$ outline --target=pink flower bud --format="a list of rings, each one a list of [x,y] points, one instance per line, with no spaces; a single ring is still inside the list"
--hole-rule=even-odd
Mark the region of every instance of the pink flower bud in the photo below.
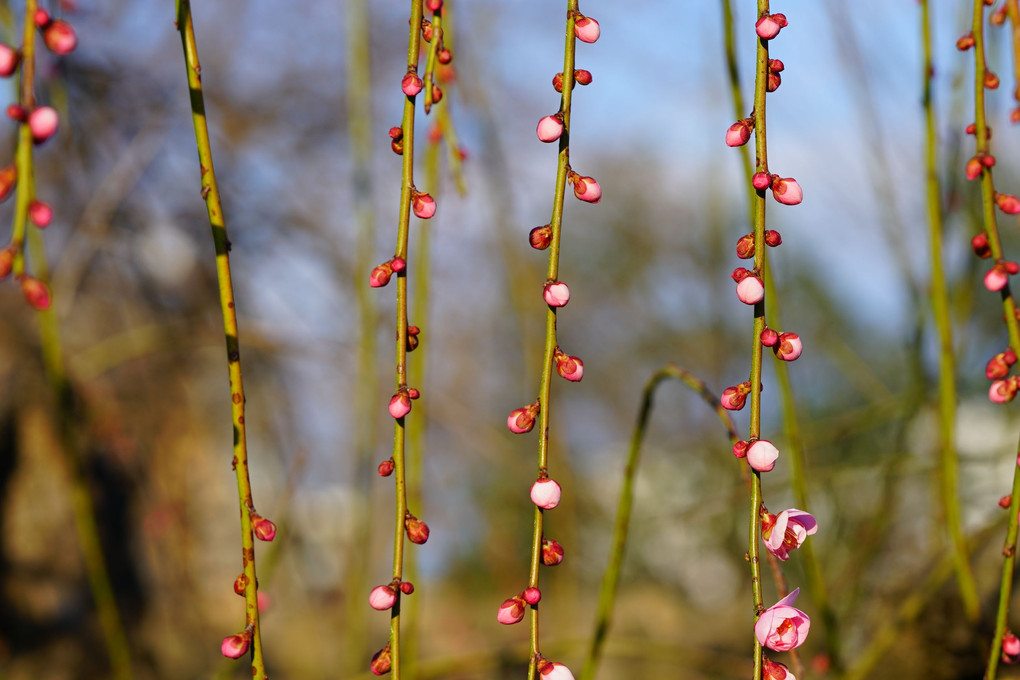
[[[972,248],[975,255],[982,259],[985,259],[991,256],[991,250],[986,233],[980,233],[973,237],[971,241]]]
[[[370,275],[370,287],[382,287],[387,285],[393,273],[391,262],[388,261],[377,266],[373,269]]]
[[[767,73],[766,91],[770,93],[775,91],[781,86],[781,74],[771,71]]]
[[[772,182],[771,176],[765,172],[756,172],[752,177],[752,186],[757,190],[763,190],[769,187]]]
[[[552,237],[552,231],[550,225],[535,227],[529,234],[529,243],[534,249],[541,250],[548,248],[551,243]]]
[[[773,346],[773,350],[776,357],[784,361],[795,361],[802,353],[803,348],[801,339],[797,334],[785,332],[779,335],[779,343]]]
[[[732,451],[734,456],[739,459],[745,458],[747,454],[747,450],[750,444],[746,441],[741,440],[737,442],[733,445]]]
[[[1016,396],[1017,388],[1016,380],[1011,379],[997,380],[992,383],[989,389],[989,399],[994,403],[1008,403]]]
[[[965,170],[965,175],[968,180],[975,180],[982,174],[983,165],[977,157],[973,157],[966,163]]]
[[[985,370],[986,378],[993,380],[1005,378],[1009,373],[1009,366],[1005,360],[1004,356],[1001,352],[987,362]]]
[[[574,71],[574,79],[576,83],[585,86],[589,85],[593,80],[591,72],[584,69],[578,69]]]
[[[749,465],[754,470],[758,472],[770,472],[774,467],[779,454],[778,449],[770,442],[766,440],[757,440],[749,446],[746,457]]]
[[[560,503],[562,490],[559,484],[554,480],[550,478],[538,478],[531,488],[530,496],[533,503],[540,508],[547,510],[553,509]]]
[[[453,56],[451,50],[445,47],[441,47],[437,53],[437,59],[441,65],[449,65],[452,61]],[[443,80],[450,80],[453,78],[443,78]]]
[[[377,610],[382,611],[392,608],[396,602],[397,598],[395,589],[390,585],[380,585],[372,589],[369,598],[369,603],[372,608]]]
[[[994,155],[987,153],[979,156],[979,162],[986,167],[990,168],[995,166],[996,161]]]
[[[38,28],[44,29],[51,23],[51,19],[49,13],[42,9],[37,9],[33,17],[33,21]]]
[[[519,596],[505,600],[500,606],[497,613],[497,621],[502,624],[506,625],[510,625],[518,623],[524,618],[525,610],[525,601]]]
[[[248,581],[247,577],[243,572],[236,577],[233,586],[234,593],[240,596],[244,595],[247,587]]]
[[[575,680],[569,668],[562,664],[554,662],[552,663],[546,662],[547,665],[542,666],[539,671],[540,680]]]
[[[4,44],[0,43],[0,77],[10,77],[17,69],[20,62],[20,53],[11,47]]]
[[[429,11],[436,12],[442,8],[443,4],[443,0],[425,0],[425,6]]]
[[[1005,509],[1009,508],[1012,502],[1012,494],[1008,494],[1001,497],[997,503],[999,507]]]
[[[6,109],[6,113],[9,118],[17,122],[23,122],[27,121],[27,112],[23,107],[17,104],[9,104]]]
[[[48,106],[44,106],[35,109],[29,115],[27,120],[33,139],[34,143],[39,144],[43,143],[55,134],[58,128],[59,122],[59,116],[56,110]]]
[[[535,605],[539,603],[541,599],[541,591],[536,587],[529,587],[523,591],[522,596],[526,603],[530,605]]]
[[[774,347],[779,341],[779,333],[770,328],[765,328],[760,335],[760,341],[764,347]]]
[[[1018,359],[1017,355],[1012,348],[1007,348],[1002,354],[1004,360],[1007,365],[1011,366],[1017,363]]]
[[[406,269],[406,261],[404,258],[396,256],[389,261],[390,267],[394,273],[398,273]]]
[[[403,594],[408,595],[413,594],[414,590],[413,583],[406,581],[400,583],[399,589]]]
[[[546,143],[550,143],[559,139],[563,133],[564,127],[562,120],[558,115],[549,115],[540,119],[536,130],[539,140]]]
[[[411,400],[406,390],[400,390],[392,396],[388,406],[389,413],[393,418],[398,419],[404,418],[411,410]]]
[[[736,253],[739,258],[744,259],[748,259],[754,256],[754,249],[755,245],[754,238],[754,233],[750,234],[747,234],[739,238],[736,245]]]
[[[250,634],[246,632],[233,635],[224,638],[221,644],[221,651],[222,655],[228,658],[236,659],[242,657],[248,650],[250,642]]]
[[[425,522],[409,514],[405,518],[405,529],[409,540],[413,543],[420,545],[426,543],[430,534],[429,528]]]
[[[972,32],[968,33],[957,40],[956,45],[957,49],[961,51],[965,51],[969,49],[975,45],[975,39]]]
[[[735,123],[728,128],[725,138],[725,142],[727,146],[734,147],[742,146],[748,142],[750,138],[751,130],[746,120],[742,120]]]
[[[50,307],[52,300],[51,294],[48,286],[40,280],[30,276],[25,275],[20,280],[23,295],[28,303],[35,309],[39,311],[44,311]]]
[[[796,205],[802,202],[803,196],[802,190],[798,183],[792,178],[776,179],[771,183],[774,200],[786,205]]]
[[[785,66],[783,62],[779,59],[769,59],[768,64],[768,69],[773,72],[779,73],[785,70]]]
[[[724,390],[720,398],[720,402],[723,407],[728,410],[739,410],[743,408],[746,402],[746,398],[750,391],[750,381],[745,382],[734,386],[728,387]]]
[[[756,23],[756,32],[760,39],[770,40],[776,37],[779,33],[782,27],[778,21],[773,16],[765,15],[758,19]]]
[[[747,276],[737,284],[736,291],[738,299],[745,304],[752,305],[756,304],[762,301],[764,297],[764,285],[761,279],[756,276]]]
[[[731,274],[731,278],[738,283],[748,277],[752,275],[751,271],[743,267],[739,267],[734,270]]]
[[[1013,195],[997,193],[995,197],[995,201],[998,207],[1005,213],[1011,215],[1020,214],[1020,201]]]
[[[994,72],[986,70],[984,76],[984,87],[988,89],[997,89],[1000,83],[1000,79],[998,77]]]
[[[1007,630],[1002,639],[1001,653],[1001,657],[1004,662],[1010,664],[1015,664],[1020,658],[1020,639],[1013,633]]]
[[[570,297],[570,292],[568,286],[564,283],[556,281],[545,284],[543,294],[543,298],[550,307],[563,307],[568,304]]]
[[[0,251],[0,280],[2,280],[9,276],[12,270],[15,253],[15,249],[11,246]]]
[[[766,230],[764,234],[765,238],[766,245],[770,247],[776,247],[782,244],[782,240],[781,236],[778,231],[772,230]]]
[[[762,680],[797,680],[784,664],[772,661],[766,657],[763,658]]]
[[[391,669],[391,650],[388,644],[373,656],[370,666],[370,670],[376,676],[387,674]]]
[[[530,432],[533,428],[539,407],[537,401],[533,404],[513,410],[508,417],[507,424],[511,432],[518,434]]]
[[[583,374],[583,363],[580,358],[573,356],[568,356],[557,347],[554,357],[557,373],[567,380],[575,382],[581,381]]]
[[[402,90],[406,96],[412,97],[417,95],[423,89],[423,83],[420,77],[414,72],[407,72],[402,79]]]
[[[416,217],[423,219],[428,219],[434,216],[436,209],[436,204],[433,198],[427,193],[419,193],[414,196],[412,203],[412,208]]]
[[[259,612],[267,611],[272,604],[272,600],[269,594],[262,590],[258,590],[256,594],[257,606]]]
[[[590,17],[578,16],[574,25],[574,32],[576,37],[583,42],[588,43],[593,43],[598,40],[600,33],[600,28],[598,22]]]
[[[58,19],[51,22],[43,30],[43,39],[46,46],[50,51],[57,55],[66,55],[73,51],[77,45],[77,37],[73,28],[67,22]]]
[[[984,284],[987,289],[992,292],[997,292],[1005,288],[1008,283],[1008,276],[1003,267],[997,265],[987,272],[984,278]]]
[[[52,209],[48,204],[34,199],[29,206],[29,215],[32,222],[39,228],[45,228],[51,223],[53,215]]]
[[[550,539],[543,538],[542,543],[542,561],[544,566],[555,566],[563,562],[564,556],[564,549],[557,541]]]
[[[256,538],[263,541],[270,542],[274,539],[277,531],[275,523],[252,512],[251,518],[252,522],[252,528]]]
[[[377,468],[378,474],[383,477],[388,477],[393,473],[395,465],[393,460],[391,458],[380,463]]]
[[[583,201],[591,203],[599,203],[603,194],[600,186],[596,180],[590,177],[579,177],[573,181],[573,190],[576,197]]]

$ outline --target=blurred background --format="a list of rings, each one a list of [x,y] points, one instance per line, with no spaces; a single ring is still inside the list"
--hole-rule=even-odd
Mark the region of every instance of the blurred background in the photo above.
[[[41,56],[39,97],[64,112],[61,133],[37,152],[37,193],[56,213],[44,235],[73,404],[60,411],[43,369],[37,316],[8,279],[0,297],[0,678],[91,679],[111,676],[76,525],[75,499],[88,492],[137,678],[247,678],[249,664],[222,659],[218,641],[243,627],[243,606],[230,587],[241,567],[227,379],[211,239],[201,196],[182,54],[171,3],[83,0],[55,11],[76,26],[80,47],[69,57]],[[1011,485],[1020,418],[988,402],[983,363],[1006,346],[1001,303],[980,285],[984,265],[970,255],[969,238],[979,230],[978,188],[962,179],[971,144],[973,54],[956,52],[955,39],[969,30],[970,2],[933,1],[935,92],[946,219],[946,261],[958,351],[960,492],[982,604],[980,625],[966,624],[951,571],[938,487],[935,335],[929,305],[928,223],[925,208],[920,7],[915,1],[773,2],[790,22],[770,48],[785,64],[782,86],[768,98],[770,169],[800,182],[806,198],[797,208],[768,203],[768,224],[785,242],[769,253],[786,330],[802,335],[805,354],[790,367],[805,452],[810,507],[821,527],[812,540],[836,623],[818,614],[817,591],[803,590],[797,605],[815,618],[801,655],[806,677],[981,678],[994,619],[1006,513],[995,504]],[[369,659],[386,641],[389,617],[366,606],[368,590],[390,579],[393,487],[374,470],[390,453],[395,287],[368,290],[370,268],[393,256],[401,164],[389,147],[388,128],[400,124],[409,3],[224,1],[193,7],[213,148],[229,231],[247,396],[251,471],[257,509],[280,525],[275,542],[257,546],[267,664],[272,678],[367,677]],[[411,323],[423,327],[409,380],[424,393],[411,415],[414,512],[432,527],[429,543],[411,548],[415,593],[405,604],[410,678],[520,678],[526,666],[527,628],[496,623],[496,607],[527,584],[536,435],[510,435],[505,416],[537,395],[545,308],[540,296],[547,258],[527,245],[529,229],[549,222],[557,151],[534,138],[536,121],[559,107],[550,79],[562,67],[563,3],[447,0],[456,75],[429,119],[419,111],[418,187],[437,197],[436,218],[411,224]],[[577,66],[592,71],[594,83],[575,89],[570,163],[604,188],[597,207],[567,198],[560,274],[573,296],[559,315],[560,346],[586,362],[583,383],[554,382],[551,473],[564,485],[564,503],[546,518],[547,535],[564,544],[565,562],[542,573],[542,652],[579,671],[586,653],[629,439],[646,379],[670,360],[696,374],[716,392],[748,378],[752,314],[733,294],[734,243],[750,230],[741,154],[722,143],[734,115],[723,47],[723,3],[585,2],[580,9],[602,24],[598,43],[577,45]],[[645,446],[618,604],[598,677],[741,678],[750,673],[752,609],[746,553],[747,493],[724,430],[708,406],[678,382],[659,389]],[[1020,129],[1008,123],[1015,83],[1008,28],[989,29],[989,66],[1003,82],[988,98],[997,188],[1020,192]],[[426,135],[444,106],[464,152],[461,195],[443,144],[432,176],[425,170]],[[752,89],[754,2],[733,2],[743,97]],[[771,358],[766,357],[763,436],[786,446]],[[762,482],[770,511],[794,506],[787,457]],[[1007,256],[1020,253],[1016,218],[999,214]],[[782,565],[790,588],[807,583],[802,553]],[[0,165],[14,156],[15,126],[0,136]],[[429,296],[415,277],[427,235]],[[776,587],[766,572],[765,603],[776,601]],[[739,432],[747,433],[747,411],[735,414]]]

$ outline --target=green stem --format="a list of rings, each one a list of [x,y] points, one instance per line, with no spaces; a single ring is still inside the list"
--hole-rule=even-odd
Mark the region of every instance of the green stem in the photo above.
[[[941,454],[942,497],[946,526],[953,549],[958,584],[967,620],[974,624],[979,618],[979,597],[967,553],[958,492],[958,459],[954,444],[954,432],[956,409],[955,365],[952,328],[949,309],[949,293],[943,266],[941,188],[938,173],[937,134],[936,116],[932,99],[932,82],[933,74],[929,4],[928,0],[921,0],[922,39],[924,52],[923,75],[923,101],[926,129],[926,182],[932,274],[931,291],[931,303],[939,341],[939,430]]]
[[[999,604],[997,610],[995,632],[989,653],[986,680],[995,680],[1001,651],[1002,636],[1006,629],[1015,560],[1018,520],[1017,515],[1020,510],[1020,466],[1014,466],[1013,489],[1006,540],[1003,549],[1003,561]],[[974,87],[975,111],[975,133],[978,154],[988,153],[990,149],[985,108],[985,91],[984,82],[986,70],[984,43],[984,0],[974,0],[972,24],[975,58]],[[994,260],[1000,262],[1003,256],[996,220],[994,198],[995,193],[991,168],[983,167],[981,178],[982,210],[985,231]],[[1011,348],[1020,355],[1020,325],[1017,320],[1015,303],[1008,285],[1001,290],[1001,295]]]
[[[754,96],[756,172],[768,172],[766,133],[766,93],[769,57],[767,40],[757,39],[755,90]],[[752,471],[748,545],[748,559],[751,571],[754,617],[755,623],[763,609],[759,552],[759,543],[761,529],[760,510],[762,503],[760,472]],[[752,344],[749,441],[754,441],[760,437],[762,350],[760,336],[765,327],[765,299],[755,305]],[[754,254],[755,268],[759,276],[766,277],[765,240],[765,190],[757,190],[753,200],[753,227],[755,247]],[[763,652],[761,644],[754,637],[753,650],[753,680],[760,680],[762,674]],[[769,0],[757,0],[758,17],[769,12]]]
[[[377,453],[376,443],[377,403],[380,392],[376,378],[378,313],[372,288],[365,285],[365,276],[373,267],[375,231],[372,172],[373,145],[372,124],[372,88],[370,30],[370,16],[368,0],[348,0],[347,5],[347,101],[348,140],[352,150],[354,211],[357,225],[356,267],[351,287],[356,293],[357,316],[359,325],[356,407],[359,415],[355,424],[356,457],[366,505],[369,501],[368,482],[374,475],[373,460]],[[368,645],[364,600],[360,598],[347,598],[347,649],[361,651]],[[348,561],[350,592],[360,593],[369,590],[369,561],[353,555]],[[360,522],[357,530],[359,534],[356,544],[370,552],[374,534],[371,522]],[[346,668],[351,672],[364,667],[364,661],[356,654],[344,654]]]
[[[200,74],[200,66],[189,0],[177,0],[177,27],[180,32],[186,65],[196,143],[200,164],[201,192],[206,204],[216,255],[216,265],[220,300],[226,344],[233,430],[233,465],[236,475],[240,509],[243,571],[248,580],[245,589],[246,630],[251,634],[252,676],[257,680],[267,680],[261,636],[257,598],[257,580],[251,515],[254,509],[248,466],[245,417],[245,400],[241,370],[239,337],[229,257],[230,244],[228,238],[213,163]]]
[[[560,138],[553,209],[550,222],[551,236],[548,261],[547,281],[557,281],[558,273],[563,209],[569,163],[569,148],[571,101],[575,55],[575,42],[574,27],[579,0],[568,0],[566,17],[562,91],[560,108],[564,129]],[[554,356],[557,340],[555,308],[547,306],[544,350],[539,397],[539,431],[538,472],[541,476],[547,471],[548,463],[550,408],[550,397]],[[539,568],[541,561],[544,511],[536,506],[534,513],[531,559],[528,586],[537,588],[539,584]],[[540,654],[539,637],[539,605],[531,605],[530,610],[530,654],[527,680],[534,680],[537,674],[537,662]]]
[[[679,380],[699,394],[706,403],[715,410],[727,431],[731,443],[736,443],[739,437],[728,411],[723,408],[716,394],[707,388],[704,382],[674,364],[667,364],[655,372],[646,383],[642,395],[642,402],[630,442],[617,510],[610,550],[610,559],[602,580],[594,630],[581,676],[581,680],[593,680],[601,657],[601,652],[610,626],[625,553],[631,513],[634,501],[634,485],[647,426],[652,410],[654,394],[661,383],[670,378]]]
[[[405,96],[402,124],[403,140],[401,196],[395,257],[407,259],[410,216],[413,189],[414,133],[416,96]],[[393,564],[392,576],[395,581],[403,578],[405,520],[408,514],[405,460],[405,418],[395,420],[393,453],[395,484],[395,514]],[[396,345],[396,388],[407,389],[407,374],[406,353],[408,320],[407,273],[406,267],[397,276]],[[412,0],[407,58],[408,72],[417,73],[423,11],[422,0]],[[401,594],[398,589],[396,603],[391,611],[390,633],[391,669],[393,680],[400,680],[401,668],[400,643]]]
[[[432,23],[432,36],[427,53],[426,63],[426,67],[423,79],[425,94],[424,105],[424,113],[429,114],[433,103],[433,95],[434,73],[439,47],[442,42],[443,34],[442,19],[443,21],[443,11],[441,7],[438,12],[433,12]]]

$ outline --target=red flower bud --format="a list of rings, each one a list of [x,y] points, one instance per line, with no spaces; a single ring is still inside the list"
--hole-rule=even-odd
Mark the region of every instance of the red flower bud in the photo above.
[[[377,468],[378,474],[383,477],[388,477],[393,473],[394,469],[394,462],[391,458],[380,463]]]
[[[972,248],[975,254],[980,258],[985,259],[991,256],[991,250],[986,233],[983,232],[973,237],[971,241]]]
[[[236,594],[242,596],[244,595],[248,582],[247,576],[243,573],[240,573],[236,578],[233,585],[233,589]]]
[[[747,234],[739,238],[736,245],[736,253],[739,258],[744,259],[748,259],[754,256],[754,235],[753,234]]]
[[[535,227],[529,234],[529,243],[533,249],[543,250],[549,247],[552,237],[552,231],[550,225]]]
[[[427,542],[430,533],[429,528],[425,522],[420,520],[409,513],[405,518],[405,528],[408,538],[411,542],[419,545]]]
[[[545,566],[555,566],[561,563],[564,558],[564,551],[561,545],[555,540],[543,538],[542,543],[542,561]]]
[[[371,672],[375,675],[383,675],[389,672],[391,668],[391,652],[389,644],[377,652],[373,657],[370,666]]]

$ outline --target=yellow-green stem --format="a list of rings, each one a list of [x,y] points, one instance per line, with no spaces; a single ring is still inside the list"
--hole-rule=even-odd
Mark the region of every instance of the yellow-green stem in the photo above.
[[[989,654],[985,680],[996,680],[1002,639],[1008,616],[1016,549],[1018,520],[1017,514],[1020,509],[1020,466],[1014,465],[1013,490],[1006,540],[1003,547],[1003,561],[999,603],[997,610],[995,630]],[[975,69],[974,73],[975,133],[978,154],[988,153],[990,149],[985,106],[985,90],[984,83],[986,71],[984,41],[984,0],[974,0],[972,26],[974,41]],[[1001,262],[1003,255],[996,220],[994,197],[995,192],[991,168],[983,167],[981,177],[982,212],[985,232],[995,262]],[[1011,348],[1020,355],[1020,328],[1016,315],[1016,307],[1009,284],[1000,291]]]
[[[958,461],[954,443],[954,430],[956,414],[956,389],[952,326],[949,309],[949,293],[943,266],[942,239],[943,229],[940,182],[938,173],[937,132],[936,116],[932,99],[932,79],[934,74],[932,58],[929,1],[921,0],[922,39],[924,52],[922,81],[926,131],[925,153],[926,161],[926,186],[932,274],[930,298],[938,337],[939,355],[939,432],[941,455],[942,500],[947,530],[953,550],[957,579],[966,618],[974,624],[979,618],[979,597],[967,553],[958,492]]]
[[[413,190],[414,134],[416,96],[405,96],[402,124],[403,138],[401,195],[395,256],[407,260],[410,214]],[[395,514],[393,565],[392,576],[395,581],[403,578],[405,520],[408,514],[405,459],[405,442],[406,434],[404,417],[395,420],[393,453],[395,484]],[[397,275],[396,346],[396,386],[399,391],[407,387],[406,351],[408,319],[407,272],[406,268]],[[423,9],[421,0],[412,0],[407,59],[408,71],[417,74]],[[391,669],[393,680],[401,680],[400,632],[401,598],[398,590],[396,603],[391,611],[390,635]]]
[[[254,508],[249,475],[246,441],[245,400],[241,370],[239,337],[229,257],[230,248],[213,163],[201,81],[201,71],[189,0],[177,0],[177,27],[180,32],[185,59],[196,144],[200,163],[200,177],[201,193],[205,201],[215,249],[219,294],[226,344],[233,430],[233,466],[236,476],[240,510],[243,572],[247,578],[245,589],[245,629],[251,636],[252,677],[256,680],[266,680],[257,597],[257,580],[252,519]]]
[[[652,409],[655,391],[662,382],[670,378],[679,380],[699,394],[706,403],[715,410],[727,432],[731,444],[735,444],[739,437],[728,411],[723,408],[717,396],[702,381],[683,369],[671,363],[657,370],[645,384],[639,414],[631,437],[617,509],[610,551],[610,559],[602,580],[594,630],[580,680],[593,680],[601,657],[601,651],[610,626],[625,553],[631,513],[634,500],[634,484],[640,459],[641,449]]]

